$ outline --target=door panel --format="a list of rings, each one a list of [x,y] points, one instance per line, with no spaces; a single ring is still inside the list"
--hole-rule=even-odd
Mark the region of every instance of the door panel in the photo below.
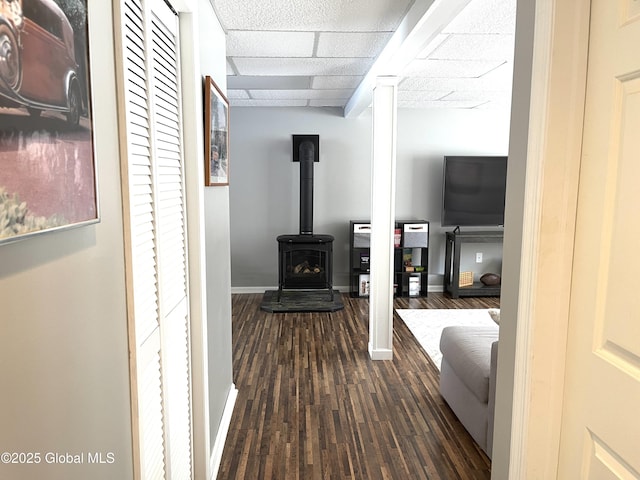
[[[130,328],[130,345],[132,353],[132,390],[134,419],[135,477],[141,479],[187,480],[192,478],[190,351],[187,239],[179,68],[178,18],[162,0],[127,0],[121,2],[123,70],[122,86],[125,103],[126,159],[123,169],[126,173],[125,208],[127,212],[129,244],[127,272],[129,278]]]
[[[635,287],[640,270],[639,243],[640,225],[640,58],[634,45],[640,45],[639,0],[593,0],[592,4],[585,121],[579,191],[571,301],[559,478],[584,478],[595,479],[620,478],[639,479],[640,416],[636,413],[640,402],[640,298]]]

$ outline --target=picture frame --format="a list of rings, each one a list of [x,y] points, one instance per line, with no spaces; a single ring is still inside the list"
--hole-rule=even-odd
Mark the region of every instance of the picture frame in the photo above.
[[[99,222],[99,213],[90,74],[87,0],[57,3],[51,0],[32,0],[28,2],[2,2],[0,16],[6,31],[4,48],[7,61],[0,71],[0,161],[2,168],[0,181],[0,244],[10,243],[40,234]]]
[[[210,76],[206,76],[204,92],[205,114],[205,186],[224,186],[229,185],[229,102],[215,82]]]

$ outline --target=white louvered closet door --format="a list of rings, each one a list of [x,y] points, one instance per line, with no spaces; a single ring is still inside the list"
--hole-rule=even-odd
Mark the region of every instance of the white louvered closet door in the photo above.
[[[191,479],[192,471],[189,323],[187,288],[187,262],[182,143],[178,43],[178,18],[162,0],[122,0],[120,6],[122,50],[124,59],[122,87],[125,103],[125,127],[127,136],[125,202],[128,207],[128,236],[130,243],[128,270],[129,285],[130,345],[132,352],[132,380],[136,475],[139,479]]]

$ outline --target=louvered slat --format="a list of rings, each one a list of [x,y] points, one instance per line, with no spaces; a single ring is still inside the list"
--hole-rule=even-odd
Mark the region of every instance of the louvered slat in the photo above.
[[[123,41],[127,131],[129,200],[134,322],[138,380],[134,387],[137,393],[139,422],[140,474],[143,479],[190,479],[192,474],[189,326],[187,286],[187,259],[182,146],[177,37],[177,20],[161,0],[121,0],[123,16]]]
[[[140,435],[142,455],[142,479],[160,480],[165,478],[163,419],[162,402],[147,402],[139,413],[140,417],[141,435]],[[138,389],[139,396],[143,399],[162,399],[162,383],[160,353],[160,342],[158,330],[153,334],[138,349],[138,362],[140,375]]]
[[[158,296],[156,245],[156,230],[154,214],[153,177],[147,85],[143,7],[139,0],[128,0],[123,2],[124,14],[124,29],[125,77],[128,142],[128,173],[130,200],[130,226],[131,230],[134,321],[135,332],[137,383],[134,387],[137,391],[138,434],[140,455],[140,474],[142,479],[165,479],[165,458],[162,385],[160,327]]]
[[[158,223],[159,227],[158,248],[161,253],[160,270],[160,286],[162,294],[162,330],[165,340],[163,353],[168,431],[168,441],[172,479],[191,479],[190,373],[188,338],[187,281],[185,233],[183,172],[180,123],[180,107],[178,99],[177,39],[170,25],[163,23],[159,17],[153,17],[152,49],[154,89],[154,127],[157,197],[159,208]]]

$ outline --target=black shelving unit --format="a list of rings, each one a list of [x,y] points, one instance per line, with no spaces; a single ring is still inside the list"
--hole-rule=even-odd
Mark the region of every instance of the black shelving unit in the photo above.
[[[459,229],[446,233],[445,263],[444,282],[444,291],[449,293],[452,298],[480,296],[500,296],[501,285],[487,286],[479,282],[474,282],[473,285],[461,287],[459,286],[460,276],[460,262],[461,248],[463,243],[503,243],[503,231],[470,231],[464,232]]]
[[[428,264],[429,222],[422,220],[403,220],[395,222],[394,274],[394,296],[427,296],[428,278]],[[350,291],[352,297],[368,297],[368,286],[370,270],[368,266],[372,260],[370,256],[370,220],[351,220],[350,225]]]

